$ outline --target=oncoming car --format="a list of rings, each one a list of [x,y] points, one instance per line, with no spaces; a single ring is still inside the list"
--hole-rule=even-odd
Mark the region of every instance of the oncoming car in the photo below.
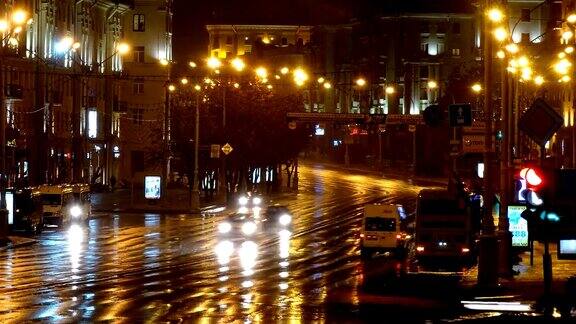
[[[247,238],[255,236],[258,232],[259,228],[259,222],[249,215],[242,213],[235,213],[230,215],[224,220],[220,222],[217,226],[217,230],[219,237],[232,239],[239,238]]]
[[[263,225],[263,229],[267,231],[278,231],[279,233],[282,231],[286,231],[291,234],[293,231],[293,217],[289,210],[286,206],[278,205],[274,205],[266,208],[262,220]]]

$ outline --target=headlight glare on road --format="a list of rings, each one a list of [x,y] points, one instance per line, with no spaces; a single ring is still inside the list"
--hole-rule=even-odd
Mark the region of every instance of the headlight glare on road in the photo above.
[[[249,212],[249,211],[248,207],[244,206],[240,206],[242,207],[239,207],[238,212],[240,214],[248,214]]]
[[[257,229],[257,225],[253,222],[250,221],[245,223],[242,226],[242,232],[246,235],[251,235],[255,233]]]
[[[231,224],[227,222],[223,222],[218,225],[218,229],[219,233],[224,234],[228,233],[230,232],[232,228]]]
[[[76,218],[80,217],[82,213],[82,209],[78,206],[72,206],[70,209],[70,215],[74,218]]]
[[[262,200],[260,197],[257,197],[253,198],[252,202],[254,205],[258,205],[261,204]]]
[[[234,249],[234,244],[230,241],[227,240],[219,242],[216,246],[215,251],[218,257],[228,257],[233,253]]]
[[[284,226],[285,226],[291,223],[292,219],[292,217],[291,216],[287,214],[284,214],[279,217],[279,223]]]
[[[241,197],[240,197],[238,201],[241,206],[247,205],[248,203],[248,198],[243,196]]]

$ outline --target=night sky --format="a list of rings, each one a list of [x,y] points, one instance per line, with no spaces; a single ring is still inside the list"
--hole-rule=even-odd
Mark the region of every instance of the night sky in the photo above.
[[[472,0],[175,0],[174,17],[174,57],[177,62],[183,62],[207,55],[207,33],[205,29],[205,24],[272,24],[315,25],[344,23],[348,22],[353,18],[360,18],[370,15],[376,15],[383,12],[422,11],[431,11],[446,10],[447,8],[458,9],[469,6]]]

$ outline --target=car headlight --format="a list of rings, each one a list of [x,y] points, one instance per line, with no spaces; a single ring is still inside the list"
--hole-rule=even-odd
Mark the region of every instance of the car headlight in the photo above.
[[[249,221],[251,222],[247,222],[242,225],[242,232],[247,235],[251,235],[255,233],[257,229],[257,225],[253,222]]]
[[[240,197],[238,201],[241,206],[247,205],[248,203],[248,198],[243,196],[241,197]]]
[[[287,214],[282,214],[279,219],[279,223],[284,226],[285,226],[291,223],[292,219],[292,217],[291,216]]]
[[[218,225],[218,229],[219,233],[225,234],[226,233],[230,232],[232,228],[231,224],[227,222],[223,222]]]
[[[80,217],[82,213],[82,209],[78,206],[72,206],[70,209],[70,215],[75,218]]]
[[[257,197],[253,198],[252,202],[254,205],[258,205],[261,204],[262,200],[260,197]]]

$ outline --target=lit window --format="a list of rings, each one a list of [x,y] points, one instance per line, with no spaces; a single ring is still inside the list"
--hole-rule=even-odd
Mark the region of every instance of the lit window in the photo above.
[[[133,19],[133,31],[141,32],[145,31],[145,16],[142,14],[134,14]]]
[[[97,112],[96,110],[92,110],[88,111],[88,137],[91,138],[96,138],[98,133]]]
[[[452,51],[452,55],[455,56],[460,56],[460,49],[458,48],[453,48]]]
[[[139,63],[144,63],[145,61],[145,47],[143,46],[135,46],[133,49],[133,61]]]
[[[144,92],[144,80],[139,78],[140,79],[135,79],[133,83],[133,93],[136,94],[143,94]]]

